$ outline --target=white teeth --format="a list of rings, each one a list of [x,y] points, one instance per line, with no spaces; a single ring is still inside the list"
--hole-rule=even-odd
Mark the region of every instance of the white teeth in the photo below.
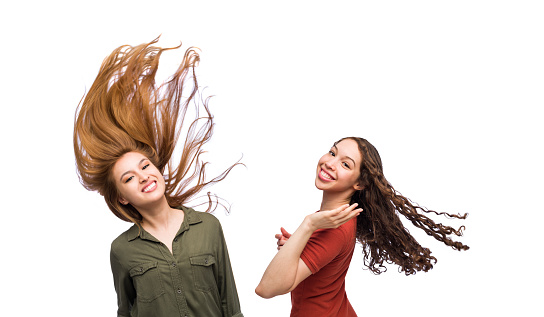
[[[148,192],[156,187],[156,182],[152,182],[151,184],[144,188],[143,192],[144,190],[144,192]]]
[[[323,178],[330,180],[332,180],[332,177],[330,176],[322,170],[321,169],[321,173],[320,173]]]

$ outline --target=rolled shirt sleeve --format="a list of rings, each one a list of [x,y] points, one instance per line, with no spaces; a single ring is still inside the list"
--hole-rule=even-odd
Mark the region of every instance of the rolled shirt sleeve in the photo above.
[[[228,317],[243,317],[241,310],[236,287],[231,265],[227,246],[221,225],[218,222],[219,230],[219,238],[220,240],[218,244],[221,247],[217,250],[218,258],[218,282],[217,282],[221,298],[222,304],[223,316]]]
[[[110,261],[113,277],[115,290],[117,295],[117,300],[118,306],[117,317],[129,317],[135,297],[136,297],[136,293],[127,269],[124,269],[115,254],[113,247],[110,252]]]

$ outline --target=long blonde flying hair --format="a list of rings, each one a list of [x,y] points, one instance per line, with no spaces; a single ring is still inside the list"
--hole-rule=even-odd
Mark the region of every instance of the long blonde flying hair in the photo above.
[[[76,110],[73,140],[77,171],[81,183],[86,189],[99,192],[104,198],[111,211],[122,220],[139,224],[143,218],[131,204],[123,205],[118,201],[119,195],[111,171],[116,161],[125,154],[132,151],[140,152],[149,158],[165,177],[166,187],[165,195],[170,206],[174,207],[183,205],[210,184],[223,180],[237,163],[231,166],[218,176],[208,181],[204,180],[206,163],[201,160],[202,148],[212,137],[214,122],[208,106],[208,98],[202,100],[198,92],[198,85],[194,69],[201,58],[195,48],[188,48],[179,67],[169,80],[160,86],[156,86],[155,79],[160,57],[164,51],[181,47],[163,48],[152,46],[158,39],[136,46],[123,45],[114,50],[103,62],[96,78],[88,92]],[[179,162],[172,162],[172,157],[190,105],[194,106],[195,118],[188,127]],[[208,211],[218,204],[216,197],[208,193]],[[201,107],[205,113],[203,117],[199,114]],[[187,82],[193,86],[186,89]]]

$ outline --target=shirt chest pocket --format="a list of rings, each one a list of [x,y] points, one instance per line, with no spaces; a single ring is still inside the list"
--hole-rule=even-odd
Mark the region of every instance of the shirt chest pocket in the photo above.
[[[190,257],[190,260],[194,283],[196,289],[200,291],[210,292],[212,290],[217,289],[217,284],[214,272],[214,266],[216,263],[215,257],[210,254],[204,254],[200,255],[197,255]]]
[[[138,301],[143,302],[150,302],[164,294],[164,290],[161,279],[158,264],[157,262],[145,262],[137,265],[131,269],[129,273],[134,285]]]

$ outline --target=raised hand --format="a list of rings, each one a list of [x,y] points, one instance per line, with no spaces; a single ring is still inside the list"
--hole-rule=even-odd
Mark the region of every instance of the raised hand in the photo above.
[[[306,217],[305,221],[308,221],[310,226],[313,231],[320,229],[333,228],[337,228],[362,212],[362,208],[355,209],[359,204],[355,203],[351,205],[346,204],[333,210],[316,212]]]
[[[337,228],[362,212],[362,208],[355,209],[358,204],[356,203],[352,205],[347,204],[332,210],[317,212],[307,216],[305,220],[310,227],[312,232],[319,229],[333,228]],[[279,251],[292,235],[282,227],[280,229],[281,233],[275,235],[277,242],[277,248]]]

